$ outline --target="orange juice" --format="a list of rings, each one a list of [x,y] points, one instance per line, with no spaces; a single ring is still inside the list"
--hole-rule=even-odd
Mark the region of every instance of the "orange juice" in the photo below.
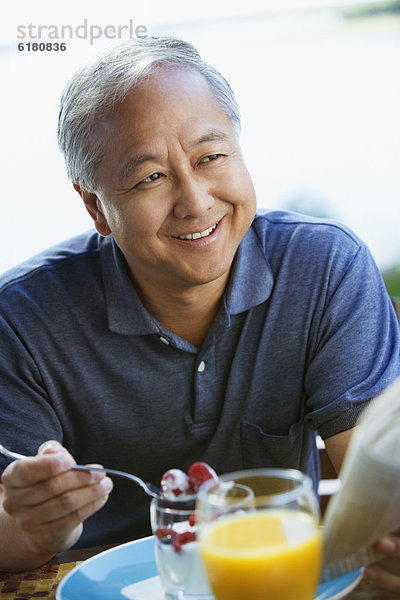
[[[212,590],[217,600],[312,600],[317,586],[321,560],[322,549],[321,532],[315,520],[309,515],[300,511],[280,510],[259,510],[221,518],[213,523],[207,523],[202,532],[200,542],[201,553]]]

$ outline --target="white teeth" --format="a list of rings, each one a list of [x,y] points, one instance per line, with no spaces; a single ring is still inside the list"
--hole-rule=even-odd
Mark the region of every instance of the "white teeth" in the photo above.
[[[216,228],[218,224],[216,224],[211,227],[207,229],[202,232],[196,232],[192,234],[190,233],[185,235],[177,236],[182,240],[195,240],[201,238],[206,237],[212,233]]]

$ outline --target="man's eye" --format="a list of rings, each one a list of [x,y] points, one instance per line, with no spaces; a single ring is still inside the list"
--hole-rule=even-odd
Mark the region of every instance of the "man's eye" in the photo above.
[[[215,160],[221,155],[217,154],[212,154],[203,158],[200,162],[210,162]]]
[[[140,183],[144,183],[151,182],[155,181],[162,177],[162,174],[160,173],[154,173],[143,179]]]

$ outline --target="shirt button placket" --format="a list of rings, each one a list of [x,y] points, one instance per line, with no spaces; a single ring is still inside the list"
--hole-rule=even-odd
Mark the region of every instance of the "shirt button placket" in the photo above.
[[[208,355],[206,360],[201,359],[198,363],[195,371],[194,410],[194,421],[196,425],[198,425],[212,421],[215,417],[214,411],[215,413],[214,397],[210,388],[212,387],[212,375],[213,365],[209,362],[210,358]]]

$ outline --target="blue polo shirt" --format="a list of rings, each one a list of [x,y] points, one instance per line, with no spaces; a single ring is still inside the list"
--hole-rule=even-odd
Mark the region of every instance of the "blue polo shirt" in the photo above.
[[[238,249],[219,311],[200,349],[161,326],[144,307],[137,294],[124,259],[112,236],[104,238],[92,231],[62,243],[5,274],[0,280],[0,441],[13,450],[32,455],[46,439],[59,439],[80,463],[99,462],[109,467],[130,471],[155,484],[169,467],[187,468],[195,460],[206,460],[220,473],[249,467],[274,466],[299,468],[318,480],[315,432],[326,438],[353,426],[368,401],[400,375],[398,324],[379,272],[367,248],[351,231],[334,223],[285,212],[269,212],[258,214]],[[79,546],[88,546],[132,539],[149,533],[148,498],[131,482],[115,480],[115,487],[106,506],[86,522]],[[1,457],[2,469],[8,462]]]

